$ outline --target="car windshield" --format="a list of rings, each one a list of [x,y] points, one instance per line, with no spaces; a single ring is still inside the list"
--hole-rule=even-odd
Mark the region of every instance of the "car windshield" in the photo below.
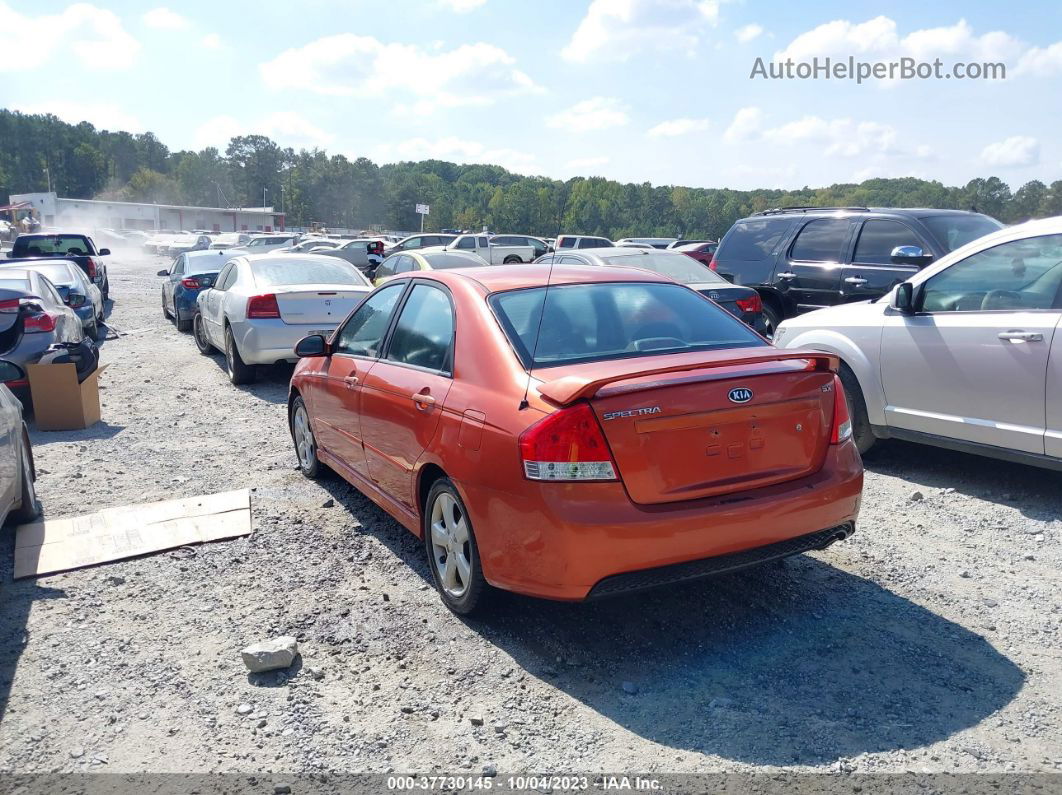
[[[695,292],[675,284],[619,282],[538,287],[497,293],[489,299],[493,309],[523,365],[528,369],[611,359],[703,350],[767,345],[764,341],[738,320]]]
[[[988,216],[978,214],[964,215],[949,215],[923,217],[922,220],[939,243],[949,252],[1003,227],[1002,223]]]
[[[30,256],[77,256],[94,254],[91,244],[83,235],[52,235],[48,236],[20,237],[15,240],[12,253],[17,257]]]
[[[252,270],[256,283],[263,287],[282,285],[315,284],[329,284],[359,286],[369,286],[369,283],[357,269],[338,259],[322,258],[326,262],[307,259],[292,260],[280,259],[274,262],[257,262],[252,264]],[[271,255],[263,259],[271,259],[275,255]]]
[[[700,263],[684,254],[666,254],[661,252],[647,253],[643,254],[627,255],[604,253],[598,255],[607,265],[623,267],[640,268],[656,272],[682,284],[713,283],[726,283],[726,280]]]

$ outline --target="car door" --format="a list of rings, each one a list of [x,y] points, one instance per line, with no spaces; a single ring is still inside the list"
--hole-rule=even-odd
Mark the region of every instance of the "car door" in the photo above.
[[[886,400],[886,419],[889,426],[971,442],[1039,454],[1045,453],[1046,398],[1049,357],[1062,313],[1058,292],[1062,289],[1062,234],[1010,241],[976,253],[931,276],[916,289],[916,315],[886,314],[882,338],[881,371]]]
[[[361,434],[360,407],[364,378],[380,353],[396,307],[407,286],[407,282],[396,282],[381,288],[368,297],[350,316],[334,335],[331,350],[322,376],[316,380],[309,396],[313,429],[319,446],[340,459],[359,475],[368,478]]]
[[[774,287],[789,301],[791,311],[800,313],[838,304],[840,297],[841,276],[855,225],[855,221],[845,218],[815,218],[804,224],[787,250],[784,260],[778,264],[773,280]]]
[[[400,309],[382,358],[373,365],[366,376],[361,401],[361,426],[368,472],[373,481],[395,500],[409,507],[414,508],[413,479],[414,466],[434,436],[452,380],[455,319],[451,296],[441,286],[423,281],[413,281]]]
[[[929,256],[917,261],[895,259],[892,255],[893,249],[903,246],[914,246],[926,252],[931,250],[927,243],[908,225],[900,221],[889,219],[869,219],[864,221],[859,231],[851,263],[842,270],[840,287],[842,303],[876,298],[887,293],[897,284],[910,278],[929,262]]]
[[[174,300],[174,293],[176,285],[183,279],[186,268],[187,259],[184,254],[180,254],[175,260],[167,278],[163,285],[163,288],[166,294],[166,302],[172,312],[175,311]]]
[[[206,291],[202,304],[203,309],[204,327],[211,342],[220,347],[224,344],[223,336],[224,324],[224,300],[225,294],[236,281],[238,263],[229,261],[223,268],[213,288]]]
[[[16,497],[19,484],[20,451],[22,442],[21,435],[21,416],[15,399],[5,390],[0,390],[0,454],[0,516],[2,522],[9,512]]]

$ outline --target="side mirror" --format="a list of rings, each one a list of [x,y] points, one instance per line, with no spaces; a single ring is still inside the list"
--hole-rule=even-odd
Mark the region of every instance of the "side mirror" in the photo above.
[[[169,271],[168,269],[164,269],[157,272],[157,276],[162,277],[170,276],[169,275]]]
[[[295,355],[301,358],[322,356],[327,354],[328,348],[325,338],[322,335],[316,334],[305,337],[298,342],[294,349]]]
[[[111,253],[110,249],[106,248],[103,248],[98,250],[98,255],[103,256],[112,254]]]
[[[900,264],[907,264],[923,266],[932,260],[932,255],[926,255],[921,247],[913,245],[905,245],[893,248],[890,255],[893,262]]]
[[[21,380],[25,378],[25,373],[18,365],[6,360],[0,360],[0,382],[8,382]]]
[[[902,282],[897,287],[893,301],[893,305],[901,314],[909,316],[915,314],[913,294],[913,286],[908,282]]]

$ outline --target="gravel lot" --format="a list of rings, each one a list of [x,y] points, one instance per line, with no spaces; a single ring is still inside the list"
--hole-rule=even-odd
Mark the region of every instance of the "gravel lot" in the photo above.
[[[339,479],[311,484],[297,472],[284,418],[288,369],[264,370],[258,384],[239,389],[227,384],[220,356],[204,357],[160,315],[158,261],[115,257],[110,263],[114,325],[128,333],[103,345],[103,422],[82,432],[32,433],[46,514],[56,518],[103,507],[251,487],[253,536],[27,581],[11,582],[13,533],[6,528],[0,553],[0,771],[480,771],[489,766],[504,772],[720,771],[788,768],[827,771],[1047,771],[1062,769],[1062,491],[1059,474],[895,442],[869,460],[861,525],[849,541],[776,567],[593,605],[565,605],[507,596],[490,618],[463,622],[446,611],[431,589],[420,543]],[[303,656],[287,674],[248,675],[238,655],[243,645],[280,634],[297,635]]]

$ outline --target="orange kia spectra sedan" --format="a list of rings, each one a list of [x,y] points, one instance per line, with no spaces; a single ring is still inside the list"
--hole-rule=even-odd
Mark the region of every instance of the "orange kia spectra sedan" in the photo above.
[[[331,467],[423,540],[442,600],[456,613],[470,613],[495,587],[550,599],[581,600],[721,573],[830,545],[852,534],[860,503],[863,474],[833,356],[810,351],[778,350],[705,296],[650,272],[626,268],[518,266],[419,272],[396,277],[369,294],[328,339],[312,335],[299,342],[289,398],[289,421],[302,472],[312,479]]]

